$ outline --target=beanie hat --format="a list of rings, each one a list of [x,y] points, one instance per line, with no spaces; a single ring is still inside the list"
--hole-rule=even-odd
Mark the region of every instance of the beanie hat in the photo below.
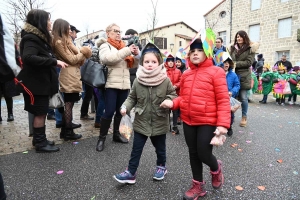
[[[128,29],[125,33],[125,35],[131,35],[138,34],[138,32],[133,29]]]
[[[203,49],[203,45],[201,39],[196,39],[190,46],[190,51],[196,49]]]
[[[257,56],[260,60],[263,56],[263,54],[258,54]]]

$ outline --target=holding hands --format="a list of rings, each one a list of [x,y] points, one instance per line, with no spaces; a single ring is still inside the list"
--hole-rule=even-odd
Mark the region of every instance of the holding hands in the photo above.
[[[173,106],[173,101],[172,101],[168,99],[164,100],[161,104],[160,107],[165,108],[172,108]]]

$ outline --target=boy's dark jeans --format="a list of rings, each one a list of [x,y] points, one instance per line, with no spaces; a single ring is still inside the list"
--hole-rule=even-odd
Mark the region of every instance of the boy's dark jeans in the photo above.
[[[134,132],[134,138],[132,150],[128,168],[128,171],[133,175],[135,174],[139,165],[140,160],[143,149],[148,137],[144,135],[137,132]],[[165,166],[166,160],[166,134],[162,134],[162,135],[155,136],[151,136],[150,139],[155,149],[157,156],[157,160],[156,165],[159,166]]]
[[[6,195],[4,189],[4,185],[1,173],[0,174],[0,200],[6,200]]]

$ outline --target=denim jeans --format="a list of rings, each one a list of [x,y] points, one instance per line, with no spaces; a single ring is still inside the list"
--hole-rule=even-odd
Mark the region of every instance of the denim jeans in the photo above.
[[[114,114],[115,113],[117,117],[121,117],[120,110],[120,108],[126,99],[128,95],[128,90],[124,90],[109,88],[107,88],[105,92],[105,111],[103,115],[103,118],[108,119],[112,119],[112,118]]]
[[[172,119],[173,123],[173,127],[177,127],[177,119],[179,115],[179,108],[178,110],[174,110],[170,111],[173,113],[173,119],[172,117],[173,121]]]
[[[128,171],[133,175],[135,174],[139,165],[140,160],[144,146],[148,138],[148,137],[144,135],[137,132],[134,132],[134,138],[132,150],[128,168]],[[159,166],[165,166],[166,160],[166,134],[162,134],[164,135],[153,136],[149,137],[152,143],[155,148],[155,151],[157,155],[157,160],[156,165]]]
[[[50,109],[49,107],[47,115],[55,115],[55,113],[54,109]]]
[[[246,116],[245,117],[247,116],[248,106],[248,102],[247,91],[249,90],[245,90],[241,89],[239,92],[239,97],[241,102],[242,112],[242,116]]]
[[[103,115],[105,107],[105,97],[104,90],[100,89],[96,89],[98,90],[94,93],[96,93],[98,105],[97,106],[96,116],[95,123],[100,123],[100,120]]]

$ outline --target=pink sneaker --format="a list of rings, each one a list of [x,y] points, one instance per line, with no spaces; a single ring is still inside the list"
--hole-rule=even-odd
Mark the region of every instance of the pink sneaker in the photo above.
[[[198,197],[202,197],[205,196],[207,192],[204,187],[205,183],[203,180],[203,182],[195,181],[197,180],[192,180],[192,186],[189,190],[185,192],[184,197],[183,199],[188,200],[194,200],[200,198]]]
[[[218,161],[218,166],[219,166],[218,170],[214,172],[212,171],[210,172],[212,176],[212,185],[214,189],[218,189],[221,188],[224,182],[224,177],[222,171],[222,161],[218,160],[217,163]]]

